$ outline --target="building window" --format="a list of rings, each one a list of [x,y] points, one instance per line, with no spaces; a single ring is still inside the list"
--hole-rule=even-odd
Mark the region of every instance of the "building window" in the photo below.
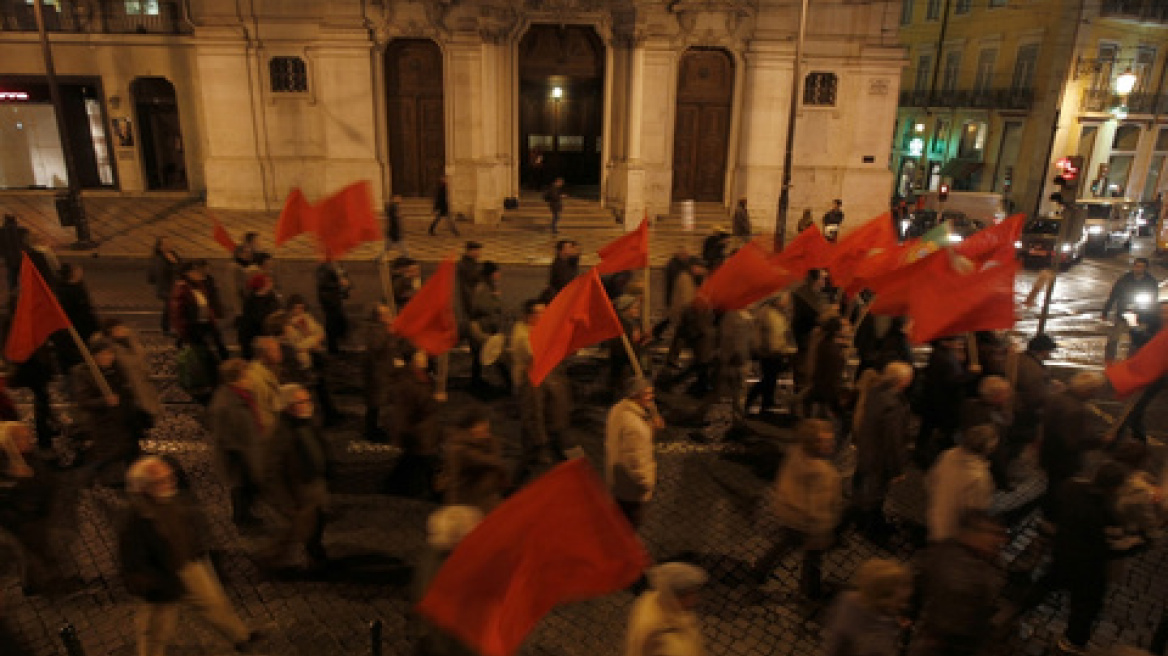
[[[980,52],[978,60],[977,71],[974,87],[975,92],[983,94],[989,91],[992,87],[997,53],[996,49],[985,49]]]
[[[985,123],[979,122],[969,122],[964,124],[958,150],[958,157],[964,159],[969,159],[980,160],[985,147],[986,135],[987,127]]]
[[[1033,85],[1039,47],[1038,43],[1019,47],[1016,58],[1011,88],[1016,91],[1033,89]]]
[[[806,75],[803,96],[803,104],[813,106],[834,106],[836,103],[838,79],[835,74],[828,72],[813,72]]]
[[[921,55],[918,59],[915,80],[915,90],[918,92],[924,92],[929,91],[931,70],[931,55]]]
[[[962,53],[959,51],[947,53],[946,55],[943,73],[942,92],[952,93],[957,89],[957,85],[960,69],[961,57]]]
[[[272,92],[287,93],[300,93],[307,92],[308,86],[307,66],[303,58],[291,56],[272,57],[269,63],[270,87]]]
[[[992,8],[997,7],[1003,7],[1007,5],[1007,0],[989,0],[988,6]]]
[[[939,20],[941,12],[942,0],[928,0],[926,15],[926,20]]]
[[[159,0],[125,0],[124,5],[126,15],[141,15],[156,16],[160,14]]]
[[[902,8],[900,21],[902,25],[912,24],[914,0],[902,0]]]
[[[971,0],[956,0],[955,7],[955,13],[960,15],[961,14],[968,14],[971,9]]]
[[[1125,124],[1117,127],[1114,137],[1112,148],[1117,151],[1129,151],[1133,152],[1137,150],[1141,134],[1141,129],[1139,125]]]
[[[1157,50],[1155,46],[1142,45],[1137,48],[1134,68],[1133,72],[1137,75],[1137,87],[1133,90],[1137,93],[1148,91],[1149,86],[1149,81],[1156,58]]]

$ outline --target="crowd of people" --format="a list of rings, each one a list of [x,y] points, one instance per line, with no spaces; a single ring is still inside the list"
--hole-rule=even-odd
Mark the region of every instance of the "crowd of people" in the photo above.
[[[730,404],[732,437],[749,432],[750,423],[791,414],[798,423],[771,490],[778,533],[749,571],[755,584],[766,585],[781,562],[794,552],[801,558],[798,592],[812,601],[833,596],[820,564],[850,526],[879,549],[889,549],[900,526],[887,512],[891,492],[919,470],[926,502],[921,555],[912,562],[873,558],[856,572],[854,590],[837,596],[824,628],[824,647],[830,655],[892,656],[906,645],[913,656],[977,654],[1019,614],[1002,613],[1003,551],[1013,517],[994,516],[996,493],[1010,491],[1035,468],[1046,474],[1041,530],[1052,564],[1034,570],[1027,604],[1036,604],[1055,588],[1067,589],[1071,619],[1057,646],[1065,653],[1084,653],[1105,601],[1115,560],[1147,548],[1163,523],[1159,471],[1152,470],[1141,423],[1106,426],[1091,403],[1107,386],[1103,375],[1089,370],[1058,383],[1045,363],[1059,347],[1051,337],[1038,334],[1019,352],[1004,332],[952,336],[932,342],[922,367],[915,361],[908,318],[869,315],[867,294],[845,299],[824,270],[812,269],[800,284],[746,309],[720,311],[699,292],[703,279],[725,262],[740,235],[718,230],[703,242],[700,257],[681,250],[666,264],[666,315],[650,326],[641,285],[629,271],[604,277],[605,289],[629,339],[604,344],[606,385],[614,401],[604,424],[602,473],[619,509],[637,531],[652,517],[658,478],[655,442],[674,415],[701,426],[716,404]],[[418,569],[419,594],[458,541],[522,483],[568,457],[574,386],[563,363],[537,385],[526,374],[532,360],[530,333],[555,295],[580,274],[580,246],[570,239],[557,240],[545,291],[521,304],[515,322],[503,301],[504,269],[485,258],[483,244],[469,240],[456,267],[454,310],[471,359],[466,389],[482,398],[512,397],[518,409],[519,462],[508,461],[486,404],[464,402],[448,422],[450,355],[433,357],[393,332],[393,318],[421,288],[421,265],[403,253],[394,260],[386,298],[367,309],[359,331],[350,330],[351,281],[341,262],[325,261],[315,269],[315,318],[305,295],[285,291],[257,234],[249,233],[235,252],[222,287],[205,260],[186,260],[161,236],[155,244],[148,275],[163,306],[159,328],[174,339],[177,381],[205,411],[205,422],[237,529],[265,537],[253,560],[267,574],[295,567],[318,573],[329,566],[325,535],[334,442],[328,432],[344,418],[331,396],[329,372],[339,358],[361,358],[364,408],[361,437],[401,448],[386,489],[441,504],[426,528],[429,549]],[[85,488],[105,487],[126,499],[126,516],[119,524],[119,561],[126,590],[138,600],[136,628],[140,655],[163,654],[173,637],[179,601],[187,598],[241,652],[255,648],[263,634],[239,620],[208,558],[204,512],[177,460],[143,452],[143,443],[164,410],[151,381],[149,356],[135,332],[116,317],[100,317],[90,299],[81,265],[59,263],[46,243],[35,239],[21,249],[52,288],[85,348],[60,333],[25,363],[15,363],[7,384],[32,390],[33,426],[21,424],[13,403],[0,394],[0,439],[7,467],[3,524],[25,549],[24,593],[53,594],[61,590],[62,569],[47,536],[55,504],[54,473],[75,449]],[[625,654],[702,654],[697,594],[709,577],[692,563],[667,563],[650,570],[631,615]],[[426,627],[420,645],[431,654],[468,653],[436,627]],[[53,412],[48,387],[59,371],[74,407],[68,422]],[[658,393],[685,400],[659,410]],[[828,215],[837,229],[844,219],[838,203]],[[400,234],[387,236],[387,249],[399,246]],[[1153,334],[1168,314],[1159,306]],[[258,509],[275,508],[279,522]],[[19,288],[10,264],[10,289]]]

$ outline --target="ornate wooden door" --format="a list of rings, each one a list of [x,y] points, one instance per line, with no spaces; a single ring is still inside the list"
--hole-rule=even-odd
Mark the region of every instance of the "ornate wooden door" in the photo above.
[[[734,68],[731,56],[723,50],[691,49],[682,58],[679,75],[673,162],[673,196],[674,200],[723,201],[733,93]]]
[[[405,196],[426,196],[432,193],[445,170],[442,52],[436,43],[423,39],[400,39],[391,43],[386,52],[386,74],[388,133],[393,193]]]

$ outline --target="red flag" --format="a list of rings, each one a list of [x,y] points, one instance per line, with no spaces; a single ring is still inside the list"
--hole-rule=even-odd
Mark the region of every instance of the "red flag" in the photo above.
[[[293,188],[289,193],[276,225],[274,239],[276,246],[280,246],[287,241],[305,232],[315,231],[316,221],[315,212],[299,188]]]
[[[234,254],[237,246],[227,231],[223,227],[216,216],[212,215],[213,223],[214,221],[213,239],[231,254]]]
[[[59,330],[67,329],[72,325],[60,306],[55,296],[25,253],[22,258],[19,282],[19,294],[5,346],[5,357],[11,362],[24,362],[43,344],[50,335]]]
[[[814,224],[804,230],[780,252],[769,257],[770,262],[785,269],[798,278],[803,278],[809,270],[826,267],[831,257],[833,246],[823,236],[818,226]]]
[[[1168,374],[1168,329],[1162,329],[1154,338],[1138,350],[1135,355],[1125,360],[1107,366],[1104,372],[1120,398],[1127,397]]]
[[[893,228],[890,213],[884,213],[870,220],[859,228],[847,234],[835,246],[831,259],[827,265],[835,284],[846,289],[851,287],[855,281],[855,273],[858,266],[868,257],[894,249],[898,247],[897,236]]]
[[[913,320],[912,340],[919,343],[967,332],[1013,328],[1015,321],[1014,283],[1019,264],[1012,261],[1007,263],[991,262],[975,273],[960,274],[950,266],[945,268],[945,273],[920,280],[914,288],[909,303],[909,314]]]
[[[421,287],[396,317],[392,327],[395,333],[407,338],[416,346],[434,357],[450,350],[458,341],[457,325],[454,310],[453,301],[455,274],[454,260],[448,258],[441,263],[436,271]]]
[[[313,206],[316,217],[315,230],[319,242],[327,260],[339,259],[354,248],[367,241],[380,241],[382,238],[373,209],[371,189],[368,181],[360,181],[349,185]]]
[[[944,275],[949,272],[949,253],[945,251],[933,253],[906,265],[895,268],[865,279],[863,284],[875,294],[869,309],[870,313],[880,315],[904,315],[909,313],[909,303],[916,285],[935,276]]]
[[[651,561],[644,548],[585,459],[580,458],[561,464],[505,501],[468,534],[443,564],[417,610],[484,656],[510,656],[516,652],[538,621],[560,603],[582,600],[621,590],[635,581]]]
[[[953,248],[957,253],[977,263],[985,262],[990,260],[1007,261],[1015,259],[1015,243],[1018,239],[1026,220],[1026,214],[1020,213],[1009,216],[999,224],[980,230]]]
[[[605,275],[631,269],[640,269],[648,266],[649,246],[648,216],[646,211],[646,215],[637,229],[611,242],[598,251],[602,261],[594,267],[600,275]]]
[[[560,291],[547,307],[539,322],[530,330],[530,342],[533,356],[529,371],[530,382],[536,386],[567,356],[579,349],[624,334],[624,329],[600,281],[599,274],[594,267],[589,273],[579,276]]]
[[[740,249],[704,281],[698,292],[716,309],[731,310],[741,309],[778,291],[798,279],[789,271],[769,261],[764,251],[755,242],[750,242]]]

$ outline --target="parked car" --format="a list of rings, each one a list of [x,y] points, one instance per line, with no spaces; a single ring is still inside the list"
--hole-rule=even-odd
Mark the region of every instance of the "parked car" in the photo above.
[[[950,227],[949,232],[949,240],[953,243],[959,243],[969,236],[988,225],[986,221],[969,217],[965,213],[956,211],[947,211],[942,213],[939,218],[937,211],[927,210],[919,210],[912,213],[906,221],[902,222],[902,236],[905,240],[921,237],[937,226],[939,221],[948,223]]]
[[[1042,217],[1030,220],[1024,227],[1015,245],[1016,253],[1024,265],[1049,266],[1052,262],[1057,247],[1058,253],[1058,264],[1063,265],[1070,265],[1081,260],[1087,245],[1087,233],[1081,221],[1077,217],[1064,215]],[[1070,222],[1064,237],[1065,241],[1060,242],[1065,222]]]
[[[1126,199],[1118,198],[1099,198],[1095,199],[1081,199],[1069,205],[1064,211],[1064,216],[1070,216],[1082,221],[1087,232],[1087,254],[1104,254],[1113,250],[1130,250],[1137,232],[1136,216],[1138,205]]]

